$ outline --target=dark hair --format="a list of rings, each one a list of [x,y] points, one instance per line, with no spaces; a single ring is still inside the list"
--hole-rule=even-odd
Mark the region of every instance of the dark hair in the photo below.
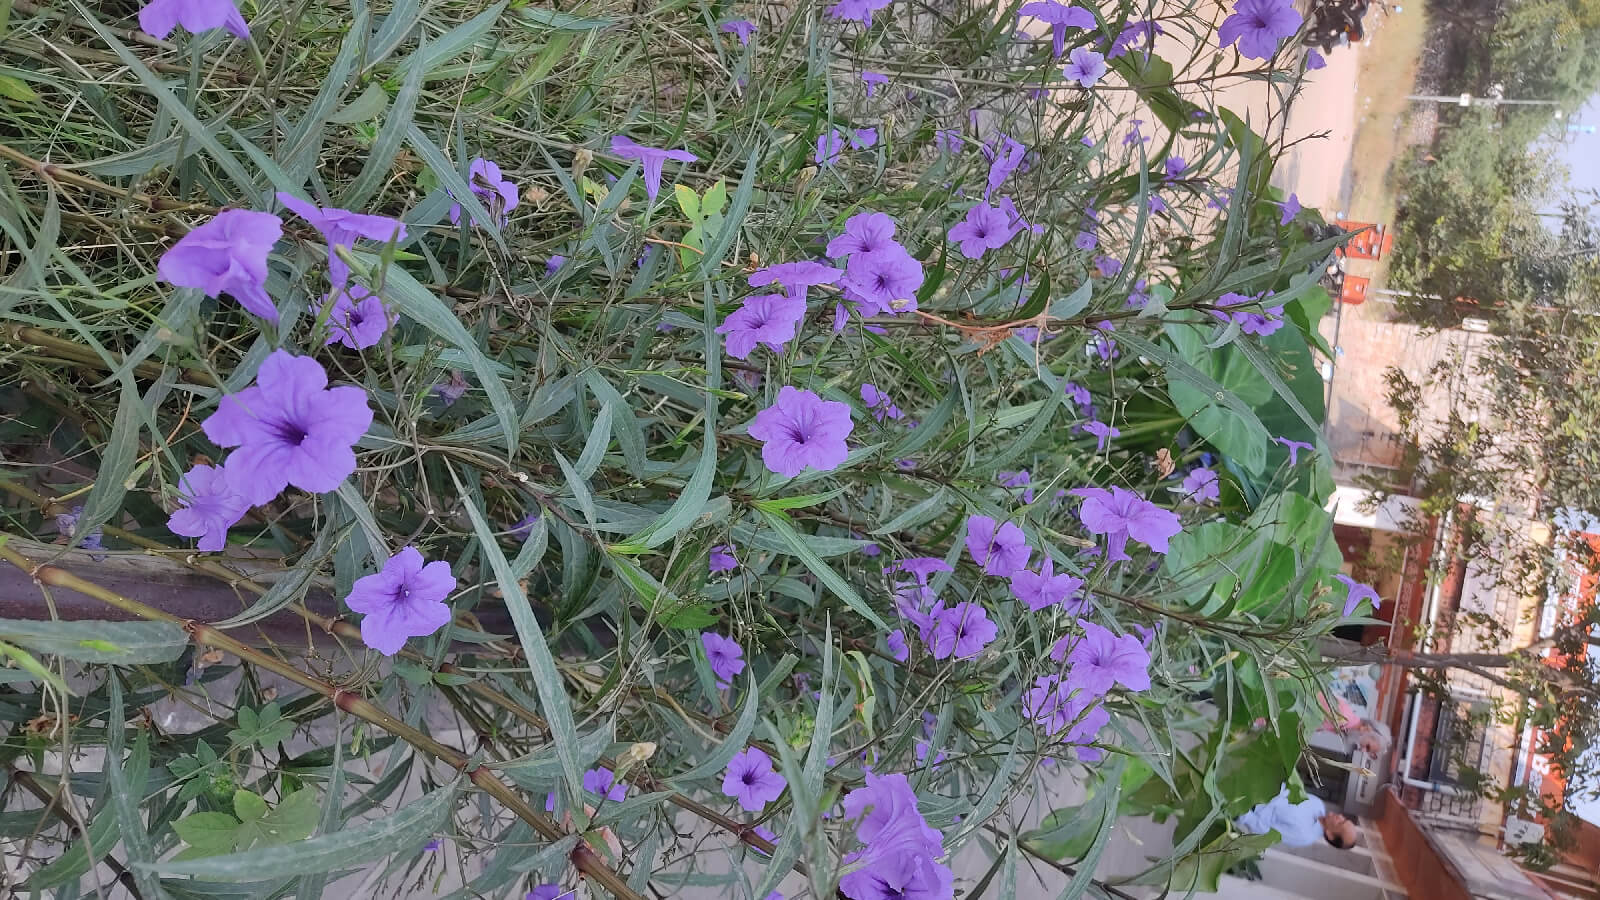
[[[1336,834],[1325,834],[1325,840],[1332,846],[1338,849],[1347,849],[1354,845],[1343,843],[1341,835]]]

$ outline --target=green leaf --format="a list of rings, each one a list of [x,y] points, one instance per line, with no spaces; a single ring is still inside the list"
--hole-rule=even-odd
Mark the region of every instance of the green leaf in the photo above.
[[[785,513],[762,509],[761,513],[768,524],[788,546],[790,553],[800,560],[813,575],[837,597],[883,632],[891,629],[870,607],[855,589],[804,543]]]
[[[214,623],[214,628],[229,629],[253,623],[303,599],[319,571],[332,557],[338,547],[352,531],[356,523],[350,522],[338,527],[327,526],[319,529],[310,549],[275,582],[246,610],[230,618]]]
[[[188,644],[188,638],[179,626],[164,622],[133,622],[18,620],[0,619],[0,637],[35,653],[56,655],[77,662],[128,665],[170,662],[177,659]]]
[[[485,558],[489,564],[513,621],[523,651],[526,655],[545,717],[560,756],[571,796],[580,796],[581,776],[575,750],[578,739],[565,687],[541,628],[533,612],[525,590],[512,571],[483,513],[474,502],[464,501],[462,505],[469,517]],[[465,489],[453,466],[449,467],[450,476],[459,492],[465,493]]]
[[[38,101],[39,97],[24,80],[7,74],[0,74],[0,97],[22,103],[33,103]]]
[[[0,657],[12,660],[21,671],[0,667],[0,674],[8,677],[14,674],[29,676],[15,679],[17,681],[36,679],[49,686],[63,696],[76,696],[60,676],[33,656],[20,648],[0,641]]]
[[[274,747],[289,737],[295,726],[292,720],[282,718],[280,705],[274,701],[265,705],[258,713],[248,707],[241,706],[237,713],[240,727],[230,730],[227,735],[234,744],[247,747],[258,745],[266,750]]]
[[[751,204],[758,168],[759,150],[753,149],[748,156],[744,172],[732,200],[731,206],[722,226],[709,241],[701,258],[697,270],[702,277],[711,278],[719,275],[723,260],[740,231]]]
[[[490,236],[503,253],[509,253],[500,230],[498,220],[488,212],[452,163],[414,121],[408,121],[405,128],[406,141],[428,166],[451,197],[468,215],[469,220]]]
[[[428,43],[426,53],[418,52],[404,64],[408,75],[411,68],[419,68],[424,74],[430,73],[439,66],[471,47],[488,33],[507,6],[508,0],[501,0],[492,6]]]
[[[269,807],[263,798],[251,791],[240,789],[235,792],[233,802],[235,816],[242,822],[249,822],[263,819],[269,811]]]
[[[408,273],[397,267],[390,267],[384,274],[384,297],[393,303],[399,312],[409,317],[463,353],[477,376],[499,421],[509,458],[517,457],[519,441],[519,422],[515,404],[491,362],[465,327],[437,296],[425,288]]]
[[[352,124],[369,121],[379,117],[388,106],[389,96],[380,83],[372,81],[357,98],[346,104],[343,108],[328,116],[327,121],[337,124]]]
[[[413,65],[407,71],[392,107],[379,128],[360,171],[344,191],[341,202],[345,208],[360,209],[367,205],[389,175],[404,140],[407,126],[412,122],[414,111],[423,86],[424,74],[422,67]],[[422,52],[423,47],[419,47],[412,56]]]
[[[109,716],[107,720],[107,739],[105,772],[109,798],[123,841],[125,862],[130,866],[141,897],[150,900],[161,900],[168,896],[157,878],[147,871],[138,868],[139,864],[154,862],[155,854],[150,835],[140,810],[149,769],[150,756],[148,731],[140,730],[134,747],[127,760],[123,760],[126,726],[125,702],[120,678],[114,673],[108,678],[110,699]]]
[[[707,777],[720,776],[734,756],[745,749],[758,718],[760,691],[747,689],[744,704],[738,719],[721,744],[698,763],[689,769],[670,778],[671,783],[692,788],[692,782]]]
[[[141,422],[145,417],[143,402],[131,376],[121,381],[118,405],[109,439],[101,451],[98,472],[74,529],[75,542],[112,518],[121,508],[123,500],[129,489],[127,482],[137,459]]]
[[[299,834],[290,840],[260,841],[255,847],[203,859],[177,860],[150,864],[145,867],[165,874],[198,876],[234,880],[274,878],[287,873],[325,872],[364,865],[396,853],[413,854],[446,820],[454,806],[460,782],[459,777],[416,800],[403,805],[392,815],[351,828],[307,839],[315,827],[318,815],[311,791],[304,790],[292,795],[261,819],[263,830],[275,837]],[[293,804],[296,808],[288,815],[284,811]],[[208,830],[219,827],[211,820]],[[192,815],[174,826],[196,818]],[[215,841],[214,835],[207,835],[206,840]],[[304,796],[310,803],[297,799]]]

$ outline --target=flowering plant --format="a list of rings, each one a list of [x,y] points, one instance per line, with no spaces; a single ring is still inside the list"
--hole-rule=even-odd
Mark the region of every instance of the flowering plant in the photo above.
[[[428,880],[457,896],[657,896],[694,882],[729,897],[942,898],[1035,877],[1116,894],[1094,863],[1117,815],[1180,814],[1179,839],[1135,879],[1199,888],[1260,839],[1241,838],[1230,819],[1279,791],[1319,714],[1306,639],[1351,617],[1323,503],[1331,489],[1312,354],[1328,299],[1315,277],[1333,247],[1269,196],[1272,143],[1186,85],[1297,69],[1270,2],[1244,4],[1270,27],[1226,30],[1263,68],[1217,50],[1216,22],[1145,22],[1135,4],[924,10],[867,0],[794,8],[699,8],[357,3],[288,16],[262,3],[248,23],[231,0],[155,0],[142,18],[77,7],[72,22],[16,8],[1,57],[64,28],[84,50],[33,82],[40,106],[1,106],[4,160],[6,455],[31,467],[7,481],[0,718],[9,724],[0,842],[33,834],[24,888],[81,890],[104,875],[143,895],[344,895],[337,879]],[[1046,776],[1093,790],[1039,821],[1026,796]],[[1161,41],[1177,34],[1208,49],[1171,58],[1226,60],[1176,78]]]

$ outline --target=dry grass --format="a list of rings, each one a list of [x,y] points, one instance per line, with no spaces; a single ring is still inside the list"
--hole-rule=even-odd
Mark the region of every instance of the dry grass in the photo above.
[[[1421,0],[1407,0],[1403,14],[1376,12],[1370,18],[1371,44],[1362,48],[1358,88],[1359,100],[1353,158],[1356,162],[1352,178],[1352,193],[1347,213],[1357,220],[1387,222],[1393,215],[1394,205],[1389,176],[1396,160],[1403,155],[1406,144],[1406,128],[1412,103],[1406,96],[1412,93],[1426,33],[1426,11]]]

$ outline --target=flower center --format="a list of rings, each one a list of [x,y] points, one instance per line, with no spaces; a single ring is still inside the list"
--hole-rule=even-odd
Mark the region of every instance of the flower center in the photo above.
[[[289,446],[300,447],[309,435],[307,430],[298,423],[290,421],[281,421],[270,426],[276,438]]]
[[[754,771],[747,771],[742,776],[742,783],[747,786],[755,785],[756,781],[756,777]]]

